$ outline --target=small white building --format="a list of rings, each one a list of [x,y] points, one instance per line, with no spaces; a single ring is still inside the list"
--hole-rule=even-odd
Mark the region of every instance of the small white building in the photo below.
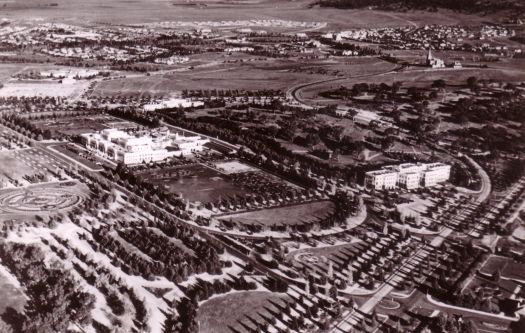
[[[178,108],[182,108],[199,107],[204,105],[204,102],[200,101],[194,101],[190,99],[176,98],[157,103],[147,104],[142,107],[145,112],[159,110],[157,109]]]
[[[384,120],[383,120],[381,116],[374,112],[365,110],[359,110],[351,119],[355,122],[354,123],[366,126],[370,126],[371,123],[375,123],[378,127],[392,127],[391,123]]]

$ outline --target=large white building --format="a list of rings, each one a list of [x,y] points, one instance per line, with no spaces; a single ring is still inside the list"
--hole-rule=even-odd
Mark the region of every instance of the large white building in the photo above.
[[[421,186],[428,187],[433,186],[441,182],[449,180],[450,174],[450,165],[439,163],[422,164],[406,163],[393,166],[386,166],[379,170],[370,171],[365,174],[365,184],[368,188],[372,188],[377,190],[390,189],[401,187],[407,189],[414,189]]]
[[[396,187],[398,177],[398,173],[392,170],[384,169],[379,170],[371,171],[365,174],[365,185],[370,188],[373,188],[378,190],[383,189],[392,189]]]
[[[196,107],[203,106],[205,102],[199,101],[193,101],[190,99],[179,98],[171,99],[157,103],[147,104],[143,106],[143,110],[147,112],[150,111],[154,111],[159,109],[176,108],[183,108]]]
[[[110,129],[105,129],[97,133],[87,133],[81,135],[85,142],[87,148],[108,159],[127,164],[137,164],[161,161],[174,156],[186,155],[203,150],[204,146],[210,140],[197,136],[187,137],[181,136],[177,133],[173,135],[165,127],[148,133],[140,133],[134,135],[122,130],[112,128]]]

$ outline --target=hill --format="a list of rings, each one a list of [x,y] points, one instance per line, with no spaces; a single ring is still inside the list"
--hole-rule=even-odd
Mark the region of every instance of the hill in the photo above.
[[[522,13],[525,11],[525,4],[519,0],[318,0],[312,5],[318,5],[322,7],[331,7],[345,9],[358,9],[368,7],[372,7],[376,9],[389,10],[402,10],[413,9],[435,11],[439,9],[447,9],[473,13],[495,11],[512,10]]]

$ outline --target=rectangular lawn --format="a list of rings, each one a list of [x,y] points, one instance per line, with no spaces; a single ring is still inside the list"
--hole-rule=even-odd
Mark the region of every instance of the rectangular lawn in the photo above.
[[[158,178],[152,178],[148,179],[149,182],[163,186],[172,193],[177,194],[181,193],[184,198],[194,202],[197,201],[203,203],[214,201],[219,199],[219,197],[226,199],[235,195],[244,195],[252,192],[228,180],[227,176],[203,165],[198,164],[185,168],[180,168],[187,171],[187,173],[177,176]]]
[[[272,208],[249,212],[222,216],[221,219],[225,220],[229,220],[230,218],[238,223],[251,225],[255,224],[270,225],[278,224],[285,225],[285,224],[294,225],[314,222],[321,219],[331,213],[336,206],[330,201],[320,201],[316,202],[282,207]]]

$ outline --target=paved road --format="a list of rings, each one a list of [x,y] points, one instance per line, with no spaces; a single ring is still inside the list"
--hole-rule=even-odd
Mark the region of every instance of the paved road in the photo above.
[[[302,108],[311,109],[315,107],[307,103],[304,99],[300,98],[298,94],[304,88],[326,83],[330,82],[334,82],[346,80],[351,79],[371,77],[375,76],[388,74],[397,72],[403,68],[401,66],[397,66],[397,67],[391,70],[386,71],[378,73],[358,75],[354,76],[350,76],[334,78],[306,83],[299,84],[290,88],[286,91],[286,95],[287,99],[294,99]]]
[[[409,266],[416,266],[427,258],[433,248],[439,247],[453,231],[453,230],[447,227],[444,227],[439,234],[434,237],[430,243],[430,247],[428,250],[425,245],[424,245],[408,258],[402,266],[398,268],[378,290],[359,308],[359,312],[354,311],[347,314],[329,331],[333,333],[347,332],[351,330],[360,320],[364,318],[364,314],[372,313],[372,311],[382,299],[394,291],[396,283],[401,282],[404,278],[404,273],[403,268]],[[460,213],[456,214],[456,218],[461,219],[465,218],[462,212],[469,207],[464,207]]]

